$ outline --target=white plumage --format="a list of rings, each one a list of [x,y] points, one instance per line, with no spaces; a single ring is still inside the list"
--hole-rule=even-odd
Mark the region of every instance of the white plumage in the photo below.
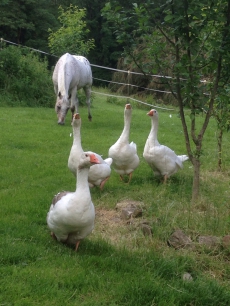
[[[159,144],[157,137],[158,129],[158,112],[152,108],[147,114],[151,119],[151,129],[144,148],[143,156],[152,169],[155,175],[160,175],[164,177],[164,182],[166,182],[168,177],[177,172],[181,168],[183,168],[183,162],[189,159],[187,155],[176,155],[176,153],[168,147],[163,145]]]
[[[62,192],[56,195],[53,200],[47,215],[47,223],[53,237],[59,241],[68,244],[74,244],[76,252],[81,240],[91,233],[94,227],[95,213],[95,209],[91,199],[91,196],[88,183],[88,174],[90,166],[94,164],[98,164],[99,162],[95,155],[87,152],[81,154],[77,170],[77,175],[76,192]]]
[[[113,159],[113,163],[112,164],[114,168],[115,172],[119,174],[122,180],[124,175],[129,175],[129,183],[131,180],[133,171],[138,167],[139,163],[139,158],[137,154],[137,148],[135,143],[133,142],[129,143],[130,127],[131,121],[132,109],[130,104],[126,104],[125,106],[124,113],[124,128],[121,135],[120,136],[116,143],[110,147],[108,155]]]
[[[88,177],[89,187],[100,186],[101,191],[103,188],[105,183],[109,178],[111,173],[111,169],[112,159],[108,158],[104,160],[100,155],[94,152],[89,151],[89,153],[93,153],[97,157],[100,162],[100,164],[98,164],[91,166],[89,172]],[[77,167],[80,157],[83,152],[82,146],[81,143],[81,119],[79,114],[78,113],[73,116],[72,126],[73,128],[73,145],[72,145],[68,161],[68,167],[73,174],[75,177],[76,175]]]

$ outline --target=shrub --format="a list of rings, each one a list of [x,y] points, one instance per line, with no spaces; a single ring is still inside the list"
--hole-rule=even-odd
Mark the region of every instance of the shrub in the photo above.
[[[50,72],[48,69],[48,62],[46,58],[42,58],[30,51],[26,49],[13,46],[5,47],[0,52],[0,88],[1,94],[0,99],[1,105],[7,105],[8,97],[14,100],[13,106],[18,106],[20,105],[33,107],[37,106],[50,107],[54,107],[54,94],[52,80]]]

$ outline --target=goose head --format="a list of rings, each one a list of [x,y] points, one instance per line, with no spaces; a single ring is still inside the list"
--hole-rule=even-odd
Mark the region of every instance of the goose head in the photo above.
[[[72,123],[73,128],[75,126],[79,126],[81,123],[81,118],[79,113],[75,113],[73,116]]]
[[[155,109],[151,109],[147,114],[148,116],[158,118],[158,113]]]
[[[91,168],[89,167],[95,164],[99,164],[101,163],[98,158],[97,158],[95,154],[87,152],[85,152],[81,155],[79,163],[79,169],[87,168]]]

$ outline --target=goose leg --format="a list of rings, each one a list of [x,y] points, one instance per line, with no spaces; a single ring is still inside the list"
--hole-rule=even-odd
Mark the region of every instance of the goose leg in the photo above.
[[[101,183],[100,186],[100,190],[102,190],[104,186],[104,185],[106,182],[110,177],[105,178]]]
[[[129,179],[128,184],[129,184],[132,178],[132,171],[129,175]]]
[[[168,175],[164,175],[164,179],[163,183],[166,184],[168,177]]]
[[[77,242],[75,246],[75,251],[77,252],[79,244],[80,244],[80,240],[78,241]]]
[[[124,182],[127,184],[129,184],[132,178],[132,172],[128,175],[129,177],[129,178],[128,182]],[[123,177],[121,176],[123,175],[120,175],[120,179],[123,181],[124,181]]]
[[[57,238],[53,232],[51,232],[51,237],[56,240],[57,240]]]

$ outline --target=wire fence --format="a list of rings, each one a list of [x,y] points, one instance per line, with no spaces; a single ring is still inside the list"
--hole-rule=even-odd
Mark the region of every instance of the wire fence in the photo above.
[[[172,77],[170,76],[166,76],[149,74],[145,74],[138,72],[133,72],[133,71],[117,69],[103,66],[97,65],[90,63],[91,66],[94,67],[102,69],[106,69],[111,71],[124,73],[138,75],[146,76],[156,78],[172,79]],[[94,80],[111,84],[121,85],[139,88],[143,90],[147,90],[149,92],[155,92],[168,94],[172,94],[172,92],[171,91],[161,90],[149,88],[141,87],[134,84],[117,82],[110,80],[106,80],[98,78],[93,77]],[[152,107],[156,108],[170,111],[174,111],[175,109],[165,107],[161,107],[157,105],[150,104],[137,99],[131,98],[128,94],[128,96],[115,95],[103,93],[102,92],[92,91],[94,93],[100,95],[110,96],[111,97],[125,99],[129,98],[129,99],[141,104]],[[1,44],[4,42],[8,44],[10,44],[21,47],[26,48],[39,53],[53,57],[58,58],[60,57],[37,49],[33,48],[19,44],[1,38],[0,40]],[[199,82],[206,83],[204,79]],[[186,79],[182,79],[180,80],[186,81]],[[208,95],[210,94],[204,93],[204,95]]]

